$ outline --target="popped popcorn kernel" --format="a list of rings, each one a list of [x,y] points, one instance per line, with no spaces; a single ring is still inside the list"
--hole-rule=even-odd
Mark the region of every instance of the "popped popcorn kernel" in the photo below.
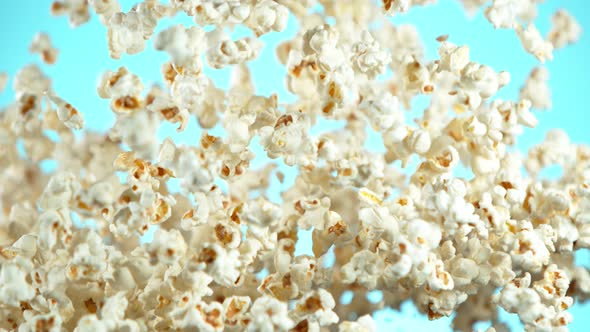
[[[34,38],[29,49],[33,53],[38,53],[42,59],[44,63],[51,65],[56,63],[59,51],[53,47],[49,36],[45,33],[37,33]]]

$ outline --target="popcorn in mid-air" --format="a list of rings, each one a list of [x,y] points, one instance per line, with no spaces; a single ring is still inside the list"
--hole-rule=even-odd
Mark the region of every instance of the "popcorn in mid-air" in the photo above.
[[[162,75],[162,84],[146,85],[133,65],[103,72],[96,86],[97,97],[108,100],[115,119],[109,131],[98,133],[83,119],[89,110],[74,108],[66,94],[59,95],[41,66],[27,65],[11,77],[15,100],[1,109],[0,126],[0,331],[49,331],[377,331],[373,313],[409,300],[430,319],[454,315],[453,328],[471,331],[477,321],[492,321],[489,332],[508,328],[497,320],[499,307],[518,315],[526,331],[565,331],[574,317],[567,311],[575,302],[590,298],[590,272],[572,259],[577,250],[590,248],[590,147],[572,143],[566,133],[555,129],[523,156],[513,150],[521,132],[539,125],[534,111],[552,107],[546,67],[535,67],[521,87],[517,100],[501,100],[496,94],[511,82],[510,74],[475,61],[468,45],[453,44],[449,35],[440,34],[436,59],[429,59],[414,25],[394,25],[389,18],[435,2],[430,0],[248,0],[201,0],[141,1],[124,13],[116,0],[58,0],[51,5],[52,15],[66,15],[73,28],[89,21],[94,12],[106,29],[109,57],[131,61],[148,47],[164,52],[165,62],[152,64]],[[553,51],[579,40],[582,27],[564,9],[555,13],[551,30],[545,39],[534,25],[539,0],[462,0],[468,14],[480,9],[495,28],[514,29],[525,50],[542,62],[554,59]],[[294,98],[257,94],[254,82],[272,77],[249,64],[274,51],[284,68],[286,89]],[[29,48],[47,64],[54,64],[58,53],[45,33],[38,33]],[[160,133],[166,122],[191,137],[191,142],[183,145]],[[231,74],[227,90],[217,86],[206,73],[227,68]],[[158,29],[161,19],[187,15],[193,23]],[[555,164],[564,169],[558,180],[545,180],[537,175]],[[416,117],[405,111],[420,97],[430,104]],[[344,124],[335,130],[318,130],[316,124],[333,119]],[[285,39],[272,51],[264,34]],[[382,151],[370,148],[369,134],[382,141]],[[300,30],[293,34],[282,32],[296,19]],[[0,92],[7,86],[8,74],[0,73]],[[459,176],[462,166],[473,173],[472,178]],[[381,292],[381,299],[368,301],[373,291]],[[310,250],[300,253],[307,240]]]

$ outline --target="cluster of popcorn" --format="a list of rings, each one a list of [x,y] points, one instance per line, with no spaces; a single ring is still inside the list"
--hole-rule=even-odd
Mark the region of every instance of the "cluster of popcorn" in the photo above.
[[[425,0],[305,0],[172,0],[168,3],[146,0],[124,13],[116,0],[63,0],[52,3],[51,14],[68,16],[72,27],[88,22],[92,10],[106,27],[111,58],[142,52],[151,37],[156,50],[165,52],[170,59],[161,65],[163,85],[145,87],[139,75],[124,67],[104,72],[97,84],[97,96],[108,100],[116,122],[105,134],[85,129],[84,114],[53,91],[51,79],[36,65],[25,66],[12,78],[15,100],[0,112],[0,331],[376,331],[371,313],[410,300],[432,320],[455,314],[453,329],[470,332],[477,321],[492,321],[491,332],[508,329],[498,319],[498,306],[519,316],[527,331],[566,331],[572,317],[567,310],[576,301],[590,298],[590,270],[573,264],[576,250],[590,248],[590,147],[571,143],[566,133],[555,129],[524,157],[512,151],[519,133],[538,124],[533,110],[551,108],[547,69],[536,67],[523,84],[518,101],[500,100],[494,95],[510,82],[510,75],[471,60],[467,45],[455,45],[442,35],[437,59],[427,60],[417,31],[412,25],[394,25],[386,18],[435,1]],[[532,23],[539,0],[493,0],[484,14],[496,28],[514,28],[526,50],[542,61],[552,59],[552,50],[577,41],[581,28],[565,10],[555,13],[551,32],[545,40]],[[265,51],[260,36],[283,31],[291,14],[299,23],[299,33],[281,43],[275,52],[286,70],[286,89],[296,97],[292,104],[281,103],[277,95],[256,95],[251,72],[246,63]],[[185,131],[193,117],[203,130],[191,145],[179,145],[170,138],[158,140],[157,131],[166,121]],[[270,201],[267,192],[274,178],[284,183],[285,177],[277,168],[278,161],[297,170],[293,184],[281,193],[281,202]],[[29,50],[51,65],[59,54],[46,34],[37,34]],[[220,89],[203,72],[204,67],[232,69],[230,89]],[[174,25],[155,34],[160,19],[181,13],[194,18],[194,26]],[[431,102],[421,117],[410,120],[404,110],[423,95]],[[312,134],[312,127],[322,119],[345,121],[342,129]],[[369,129],[382,138],[384,153],[366,149]],[[563,176],[555,180],[542,180],[540,171],[555,164],[563,168]],[[251,144],[258,144],[269,163],[260,169],[249,166],[256,156]],[[303,242],[302,229],[312,233],[309,254],[297,254],[295,248]],[[249,28],[253,36],[234,40],[228,30],[239,25]],[[463,0],[467,12],[486,5],[486,0]],[[474,174],[471,178],[457,176],[461,166]],[[378,302],[367,298],[371,291],[383,292]],[[44,169],[43,161],[55,161],[56,170]],[[0,73],[0,92],[9,79]],[[211,134],[214,127],[222,127],[224,135]],[[414,173],[402,169],[411,164],[417,166]],[[354,294],[351,301],[343,301],[344,293]],[[141,239],[153,231],[152,241]]]
[[[513,29],[516,33],[521,42],[524,49],[529,53],[533,55],[542,63],[548,60],[552,60],[554,50],[576,42],[579,38],[581,34],[581,27],[570,14],[564,10],[560,10],[555,13],[552,19],[553,26],[544,39],[533,22],[538,14],[538,10],[537,5],[546,0],[492,0],[490,5],[488,0],[462,0],[465,7],[469,12],[473,12],[480,8],[484,8],[485,16],[492,25],[497,29]]]

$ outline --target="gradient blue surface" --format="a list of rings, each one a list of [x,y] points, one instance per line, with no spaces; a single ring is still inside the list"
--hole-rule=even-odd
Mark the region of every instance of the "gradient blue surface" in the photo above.
[[[167,60],[167,55],[154,50],[149,41],[145,53],[124,57],[118,61],[109,58],[105,30],[94,15],[91,22],[76,29],[71,29],[65,17],[54,18],[49,15],[50,0],[22,0],[16,1],[0,0],[0,7],[0,72],[6,71],[12,78],[18,69],[29,63],[38,63],[53,80],[53,86],[57,93],[77,107],[84,115],[88,127],[95,130],[106,130],[115,121],[106,101],[96,95],[96,81],[102,72],[124,66],[141,76],[145,85],[161,81],[160,65]],[[535,130],[526,130],[517,143],[518,150],[523,151],[542,140],[549,129],[564,128],[574,142],[590,144],[590,124],[587,106],[590,87],[590,0],[548,0],[539,6],[539,16],[535,23],[544,36],[549,29],[551,15],[556,9],[565,8],[577,18],[585,32],[577,44],[555,52],[555,60],[546,64],[549,71],[553,100],[553,110],[535,113],[541,122]],[[457,0],[440,0],[436,5],[412,9],[409,14],[396,16],[392,19],[395,24],[410,23],[416,25],[425,44],[427,59],[436,58],[436,36],[449,33],[452,43],[469,45],[473,60],[511,73],[511,84],[503,89],[498,97],[516,100],[521,85],[533,67],[538,65],[537,60],[524,52],[515,33],[508,30],[494,30],[480,11],[472,18],[467,17]],[[294,19],[290,19],[287,30],[281,34],[267,34],[262,39],[268,47],[258,59],[249,64],[253,70],[258,94],[278,93],[280,101],[289,101],[292,97],[285,91],[283,80],[286,71],[279,64],[272,49],[282,40],[295,34],[297,27]],[[402,311],[384,310],[375,315],[381,331],[401,331],[420,330],[449,331],[450,317],[429,323],[410,303],[402,305]],[[27,53],[30,42],[37,31],[47,32],[60,51],[57,64],[53,66],[43,65],[38,57]],[[570,326],[571,331],[586,331],[590,325],[590,306],[576,304],[572,310],[574,321]],[[194,120],[185,132],[178,134],[174,132],[174,127],[165,125],[159,135],[163,137],[170,135],[179,142],[194,143],[199,136],[199,131]],[[217,86],[228,87],[230,70],[216,70],[206,69],[206,73],[212,78]],[[192,24],[191,18],[180,15],[173,19],[164,19],[159,25],[157,31],[175,23]],[[13,95],[10,85],[0,96],[0,106],[11,102]],[[283,186],[275,182],[268,194],[274,200],[278,200]],[[501,314],[516,331],[522,329],[513,315]],[[587,252],[576,257],[581,264],[589,265],[589,256]],[[324,122],[313,130],[320,131],[339,124]],[[369,143],[372,149],[380,149],[379,139],[373,136]],[[412,110],[412,114],[420,114],[423,106],[417,101]],[[122,1],[124,11],[128,10],[135,1]],[[307,244],[303,243],[297,247],[297,252],[305,252]],[[257,158],[254,167],[264,162],[265,158]],[[287,172],[288,179],[293,179],[293,170]],[[240,30],[236,34],[244,34],[249,32]]]

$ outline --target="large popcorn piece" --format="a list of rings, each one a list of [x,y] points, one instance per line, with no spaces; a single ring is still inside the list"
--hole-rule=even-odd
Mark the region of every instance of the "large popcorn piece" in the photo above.
[[[575,302],[590,298],[590,271],[573,260],[577,250],[590,248],[590,147],[572,143],[565,132],[555,129],[523,155],[513,150],[519,135],[540,123],[534,111],[551,107],[548,69],[535,67],[521,87],[518,100],[501,100],[496,96],[511,80],[510,75],[475,61],[468,45],[455,45],[446,34],[438,37],[438,56],[429,59],[414,25],[394,25],[384,18],[435,2],[430,0],[276,0],[201,0],[141,1],[124,13],[118,0],[63,0],[52,3],[52,15],[67,15],[73,27],[87,22],[93,11],[106,29],[110,58],[133,61],[152,39],[154,50],[163,51],[166,63],[150,64],[162,73],[162,84],[146,86],[134,63],[105,70],[95,87],[98,97],[107,100],[116,120],[105,134],[86,130],[82,113],[54,91],[51,80],[36,64],[21,68],[12,79],[15,100],[0,111],[0,331],[285,331],[377,332],[374,312],[410,301],[431,320],[454,315],[453,328],[470,332],[478,322],[493,322],[488,332],[508,330],[498,319],[498,307],[518,315],[526,331],[565,331],[574,317],[567,311]],[[462,0],[468,13],[481,8],[494,27],[514,29],[526,50],[542,62],[553,58],[553,51],[579,40],[580,27],[566,11],[558,11],[546,40],[534,26],[539,0]],[[301,29],[280,44],[275,54],[284,66],[290,99],[274,94],[257,96],[255,83],[268,78],[248,62],[266,59],[265,33],[280,38],[290,19]],[[50,65],[58,54],[46,34],[38,33],[29,48]],[[174,24],[157,31],[159,20],[183,12],[197,24]],[[193,139],[189,144],[178,144],[161,129],[172,124]],[[231,74],[227,91],[218,87],[205,73],[218,70]],[[544,168],[559,165],[564,174],[555,180],[541,178]],[[429,103],[418,117],[406,112],[419,98]],[[0,74],[0,92],[8,82],[8,74]],[[325,123],[339,123],[334,129],[317,129]],[[381,140],[383,149],[373,149],[373,142]]]

